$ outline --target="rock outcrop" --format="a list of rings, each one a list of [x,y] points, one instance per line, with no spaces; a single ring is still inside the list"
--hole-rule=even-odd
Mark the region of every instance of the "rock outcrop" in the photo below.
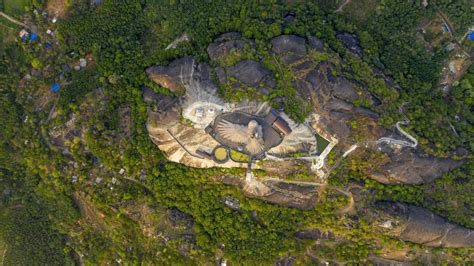
[[[207,48],[207,52],[211,60],[217,61],[222,58],[229,54],[231,52],[239,52],[243,51],[245,46],[246,42],[242,40],[227,40],[229,41],[218,42],[214,42],[210,44]]]
[[[336,38],[340,40],[349,50],[355,54],[360,57],[362,57],[362,49],[360,46],[359,40],[357,36],[358,35],[348,33],[346,32],[340,32],[336,34]]]
[[[276,37],[271,40],[272,47],[272,51],[277,54],[292,53],[301,55],[302,54],[306,54],[307,50],[305,46],[306,42],[304,38],[298,36],[292,35],[283,35]]]
[[[385,164],[377,171],[369,174],[371,178],[379,182],[386,184],[395,184],[399,183],[406,184],[422,184],[431,182],[448,172],[462,165],[465,161],[461,160],[455,160],[447,158],[440,158],[429,155],[422,157],[410,149],[405,149],[400,152],[396,153],[389,150],[387,153],[391,160],[389,163]]]
[[[333,240],[335,239],[335,235],[331,232],[327,231],[322,231],[318,229],[310,229],[308,230],[304,230],[296,232],[295,236],[298,238],[303,239],[321,240],[319,239],[327,240]]]
[[[173,92],[184,92],[185,88],[184,86],[191,78],[193,74],[194,70],[194,59],[191,57],[187,57],[173,61],[169,66],[153,66],[147,69],[146,72],[151,80],[163,87],[167,88]]]
[[[402,240],[426,245],[434,247],[474,247],[474,231],[451,223],[425,209],[416,206],[398,203],[382,201],[376,203],[377,214],[376,222],[380,228],[391,236],[396,237]]]
[[[353,101],[364,100],[368,102],[368,104],[373,104],[372,96],[368,93],[367,89],[363,87],[359,84],[355,84],[355,83],[343,77],[337,77],[332,84],[332,93],[334,97],[347,101]],[[357,88],[358,85],[361,88]]]
[[[256,86],[266,78],[270,78],[274,75],[272,72],[257,62],[252,60],[243,60],[232,66],[228,70],[230,75],[236,78],[244,83],[249,86]]]
[[[323,51],[324,49],[324,45],[323,41],[322,41],[316,37],[312,36],[308,36],[307,38],[310,46],[317,51]]]
[[[244,190],[245,194],[249,197],[256,198],[275,204],[282,206],[296,208],[306,210],[314,208],[320,196],[321,187],[317,184],[300,184],[289,182],[284,182],[277,179],[267,179],[261,182],[259,181],[253,181],[245,185]]]

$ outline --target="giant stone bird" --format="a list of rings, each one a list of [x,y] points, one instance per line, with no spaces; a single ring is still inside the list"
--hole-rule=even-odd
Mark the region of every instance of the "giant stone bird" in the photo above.
[[[217,132],[219,136],[228,141],[244,145],[245,149],[250,153],[254,155],[261,153],[264,149],[264,142],[262,130],[262,126],[256,121],[252,120],[246,125],[241,125],[230,122],[226,120],[221,120],[216,127]]]

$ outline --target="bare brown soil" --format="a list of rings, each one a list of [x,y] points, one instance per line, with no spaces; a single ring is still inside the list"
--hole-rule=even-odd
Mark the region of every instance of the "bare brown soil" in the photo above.
[[[65,17],[68,8],[67,5],[67,1],[63,0],[50,0],[48,1],[47,2],[47,10],[53,14],[54,14],[61,18]]]

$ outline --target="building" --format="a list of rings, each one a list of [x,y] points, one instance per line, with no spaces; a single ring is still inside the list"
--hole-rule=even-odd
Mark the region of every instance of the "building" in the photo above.
[[[277,131],[287,137],[290,133],[291,135],[292,130],[288,123],[282,118],[281,117],[279,112],[272,108],[265,118],[266,121]]]

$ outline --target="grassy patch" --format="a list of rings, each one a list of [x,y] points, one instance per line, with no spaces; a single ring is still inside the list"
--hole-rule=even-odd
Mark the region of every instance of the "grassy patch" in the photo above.
[[[3,12],[13,17],[17,18],[23,14],[31,5],[31,0],[3,0]]]
[[[352,21],[354,21],[356,25],[361,26],[372,16],[377,9],[379,5],[380,0],[353,0],[343,8],[344,16],[348,17]]]
[[[322,152],[323,152],[325,148],[326,148],[329,143],[330,142],[318,134],[316,134],[317,144],[317,151],[321,153]]]
[[[250,161],[250,157],[249,156],[245,154],[231,149],[230,152],[230,156],[233,161],[242,162],[248,162]]]
[[[14,47],[18,48],[19,47],[15,45],[15,39],[17,32],[17,30],[13,27],[5,26],[5,24],[3,24],[3,17],[0,17],[0,55],[1,57],[4,53],[8,53],[10,55],[15,54],[12,49],[8,49]]]
[[[11,43],[12,43],[15,41],[15,37],[17,32],[15,27],[10,27],[10,25],[5,23],[4,25],[3,21],[4,23],[4,17],[0,18],[0,41],[1,45],[5,45]]]
[[[6,253],[8,246],[7,248],[6,242],[5,244],[1,238],[0,239],[0,265],[4,265],[4,261]]]
[[[217,160],[222,161],[226,159],[227,159],[227,151],[224,147],[220,147],[218,148],[214,151],[214,155]]]

